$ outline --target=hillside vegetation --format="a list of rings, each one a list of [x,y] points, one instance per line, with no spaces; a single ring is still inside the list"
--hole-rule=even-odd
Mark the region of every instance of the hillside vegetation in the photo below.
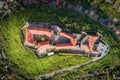
[[[104,58],[103,59],[85,67],[81,69],[77,69],[71,72],[68,72],[62,75],[68,76],[66,78],[70,80],[75,78],[74,76],[78,75],[79,73],[83,74],[89,70],[94,69],[100,69],[107,65],[114,66],[120,64],[120,42],[115,38],[113,34],[109,32],[102,26],[98,23],[85,16],[82,16],[77,13],[74,11],[68,11],[64,9],[60,10],[59,10],[56,8],[54,8],[54,9],[45,5],[35,6],[34,5],[30,7],[25,9],[16,11],[9,19],[5,19],[0,26],[0,34],[2,35],[3,39],[2,49],[3,49],[8,58],[8,60],[11,64],[12,68],[14,68],[15,72],[23,75],[28,78],[33,78],[34,76],[38,76],[38,75],[50,72],[67,67],[71,67],[70,66],[79,64],[84,63],[90,60],[90,58],[75,56],[60,56],[56,55],[49,57],[42,58],[38,59],[34,54],[33,52],[24,48],[21,42],[20,35],[20,29],[26,22],[31,21],[38,21],[36,22],[43,21],[41,22],[55,21],[63,25],[66,27],[70,28],[72,32],[85,30],[92,29],[93,29],[99,32],[103,35],[103,39],[107,42],[110,47],[110,51],[108,55]],[[57,79],[59,75],[53,78],[56,80]],[[70,75],[72,74],[73,76]]]

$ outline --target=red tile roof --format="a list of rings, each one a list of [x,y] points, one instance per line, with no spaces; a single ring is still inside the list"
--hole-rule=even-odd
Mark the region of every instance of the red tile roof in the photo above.
[[[67,34],[63,32],[61,32],[60,35],[65,37],[69,39],[70,39],[71,45],[75,46],[77,42],[77,39],[75,38],[73,38],[71,34]]]
[[[50,45],[50,41],[41,42],[37,42],[33,40],[33,34],[41,35],[45,35],[50,38],[53,34],[53,32],[51,30],[43,28],[38,28],[32,27],[34,28],[29,27],[27,28],[26,29],[26,37],[25,41],[28,45],[33,46],[37,46],[38,48],[38,50],[45,50],[50,48],[54,48],[54,46]],[[70,39],[70,43],[64,44],[56,44],[56,47],[55,45],[56,49],[71,49],[75,48],[77,42],[76,38],[73,38],[72,35],[62,32],[61,31],[60,35],[65,37],[69,39]]]
[[[90,49],[94,48],[94,44],[99,37],[95,36],[91,36],[93,35],[89,36],[89,40],[88,38],[89,42],[89,48],[92,48]]]
[[[93,50],[95,42],[97,42],[95,41],[99,39],[98,38],[100,37],[96,36],[89,35],[88,38],[88,44],[83,44],[82,46],[88,54],[90,52],[94,53],[98,53],[98,51],[94,50]]]
[[[115,34],[120,35],[120,30],[118,28],[116,31],[115,29]]]
[[[34,34],[39,35],[44,35],[48,37],[49,39],[53,34],[53,32],[51,30],[43,28],[27,27],[26,30],[26,34],[25,43],[31,46],[37,46],[39,51],[43,51],[51,48],[54,48],[58,50],[63,49],[75,49],[76,48],[77,40],[76,38],[73,38],[71,34],[63,33],[65,32],[60,32],[59,35],[63,36],[69,39],[70,39],[70,43],[60,44],[56,44],[56,46],[50,45],[50,41],[49,40],[44,42],[35,42],[37,41],[33,40],[33,36]],[[99,37],[98,36],[94,36],[90,35],[88,37],[88,44],[84,45],[83,43],[82,47],[86,50],[84,51],[89,52],[91,51],[93,53],[99,53],[97,51],[93,50],[94,46],[94,44]]]
[[[52,32],[51,30],[44,28],[28,28],[30,27],[26,28],[32,35],[35,34],[42,35],[46,35],[47,37],[51,37],[53,33]]]

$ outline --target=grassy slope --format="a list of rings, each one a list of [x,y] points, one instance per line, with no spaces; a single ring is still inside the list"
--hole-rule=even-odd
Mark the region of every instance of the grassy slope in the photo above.
[[[13,66],[14,70],[23,75],[26,77],[30,78],[35,76],[38,75],[49,72],[57,70],[62,68],[67,67],[74,65],[75,65],[86,62],[86,61],[90,60],[89,58],[73,56],[57,56],[57,55],[50,57],[38,59],[30,50],[23,49],[25,48],[23,46],[20,39],[20,35],[19,31],[22,25],[24,25],[28,20],[29,19],[33,21],[36,21],[37,18],[37,21],[42,21],[57,20],[58,18],[56,16],[56,10],[47,10],[41,11],[43,10],[30,8],[29,9],[23,10],[19,12],[19,11],[17,12],[13,15],[7,20],[4,20],[1,26],[0,27],[0,33],[3,37],[4,40],[3,45],[3,49],[7,55],[8,56],[8,60],[12,63],[13,63]],[[58,17],[60,18],[64,18],[64,15],[60,15],[62,14],[60,10],[60,13],[58,13]]]

